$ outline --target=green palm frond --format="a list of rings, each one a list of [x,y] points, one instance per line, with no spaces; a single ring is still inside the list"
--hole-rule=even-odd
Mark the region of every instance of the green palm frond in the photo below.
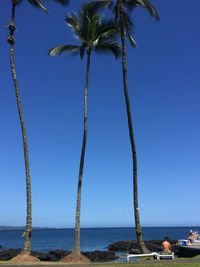
[[[130,32],[126,32],[127,37],[131,46],[134,48],[138,47],[137,46],[137,44],[134,38],[131,34]]]
[[[54,56],[59,55],[64,52],[69,52],[75,55],[79,54],[82,60],[87,50],[87,53],[91,51],[98,52],[112,53],[116,57],[119,55],[120,47],[117,42],[120,35],[120,31],[118,26],[114,20],[109,20],[103,19],[97,11],[98,9],[89,3],[87,4],[83,4],[80,11],[77,13],[73,12],[67,15],[65,20],[73,32],[76,38],[79,42],[79,45],[68,45],[58,46],[49,50],[49,55]]]
[[[126,36],[133,47],[136,47],[137,45],[132,35],[133,29],[133,24],[129,14],[130,11],[137,7],[142,7],[146,9],[152,17],[153,17],[157,20],[159,20],[159,15],[155,7],[151,4],[150,0],[122,0],[123,4],[124,4],[123,21],[123,25],[125,32]],[[113,12],[115,16],[115,21],[119,23],[120,6],[121,0],[117,0],[113,1],[109,0],[96,0],[92,1],[93,5],[98,7],[99,8],[112,7]]]
[[[123,24],[126,32],[127,32],[131,33],[133,30],[133,25],[130,15],[128,13],[124,13],[123,16]]]
[[[37,8],[39,8],[46,12],[47,14],[48,12],[46,8],[43,4],[42,1],[38,0],[27,0],[28,2],[28,3]],[[53,1],[58,3],[64,6],[68,4],[69,4],[70,1],[68,0],[52,0]],[[25,1],[23,0],[15,0],[17,5],[19,5],[23,2]],[[46,0],[45,0],[46,2],[51,0]]]
[[[66,21],[68,25],[73,31],[76,37],[82,41],[84,41],[88,43],[97,42],[98,38],[102,37],[106,38],[108,35],[113,38],[120,33],[116,31],[117,26],[113,20],[105,20],[101,19],[100,15],[97,13],[95,8],[89,2],[88,6],[87,4],[82,5],[82,10],[78,13],[72,12],[66,17]]]
[[[115,43],[105,42],[103,43],[102,43],[95,47],[94,50],[95,52],[100,53],[108,54],[112,53],[115,57],[116,58],[118,58],[121,54],[121,49],[118,43]]]
[[[100,6],[99,6],[94,3],[93,5],[93,2],[86,2],[82,4],[81,7],[81,12],[84,14],[82,15],[87,14],[90,18],[93,17],[94,14],[98,14],[98,10],[100,9]]]
[[[51,0],[58,3],[64,6],[69,4],[71,2],[68,0]],[[48,0],[46,0],[46,1],[47,1]]]
[[[47,9],[45,7],[41,2],[42,1],[36,0],[28,0],[29,3],[33,6],[37,8],[39,8],[46,12],[47,13],[48,13]]]
[[[58,46],[50,49],[49,48],[48,55],[53,56],[57,56],[63,53],[69,53],[74,55],[78,55],[76,54],[80,53],[80,46],[74,45],[60,45],[62,46]]]
[[[161,19],[159,17],[159,16],[158,12],[154,6],[149,0],[131,0],[127,1],[127,0],[125,2],[127,8],[131,10],[138,6],[147,9],[147,10],[152,17],[153,17],[157,20]]]
[[[87,44],[85,43],[83,43],[80,48],[80,56],[82,60],[84,56],[85,55],[85,51],[87,47]]]
[[[78,14],[74,12],[71,12],[68,16],[67,14],[65,21],[67,22],[68,26],[72,28],[74,30],[78,30],[79,32],[80,27],[80,23]]]
[[[130,15],[128,13],[124,13],[123,19],[124,19],[123,23],[124,25],[126,37],[128,38],[129,42],[133,48],[136,48],[137,46],[136,42],[132,35],[133,29],[133,24],[131,20]]]
[[[102,26],[97,29],[98,30],[97,35],[98,33],[99,38],[103,39],[110,38],[115,38],[119,36],[120,32],[120,30],[119,25],[112,20],[111,19],[109,20],[102,20],[101,25]]]
[[[110,0],[93,0],[89,3],[90,5],[95,11],[96,12],[97,12],[101,9],[107,7],[110,9],[112,9],[114,5],[114,1]]]
[[[80,20],[80,15],[74,12],[71,12],[70,14],[66,16],[65,20],[68,26],[71,28],[74,33],[76,37],[80,38],[81,34],[81,26],[82,24]]]

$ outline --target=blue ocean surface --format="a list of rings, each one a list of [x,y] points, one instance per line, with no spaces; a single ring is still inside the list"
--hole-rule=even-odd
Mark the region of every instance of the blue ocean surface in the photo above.
[[[81,229],[81,251],[107,250],[108,245],[112,243],[117,241],[128,240],[136,240],[135,232],[135,228],[85,228]],[[70,250],[72,249],[74,232],[73,229],[34,229],[32,235],[32,250],[44,252],[51,250],[61,249]],[[190,229],[200,232],[200,227],[143,227],[143,240],[162,240],[166,235],[171,239],[177,240],[186,238]],[[10,248],[22,248],[24,241],[22,234],[23,234],[23,230],[0,230],[0,239],[1,251]]]

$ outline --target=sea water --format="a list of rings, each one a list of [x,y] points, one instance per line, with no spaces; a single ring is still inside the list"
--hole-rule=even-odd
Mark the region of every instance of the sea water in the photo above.
[[[117,241],[128,240],[136,240],[135,232],[135,228],[85,228],[81,229],[81,251],[107,250],[108,245],[112,243]],[[32,235],[32,250],[44,252],[51,250],[61,249],[70,250],[72,249],[74,232],[73,229],[34,229]],[[173,240],[184,239],[186,238],[190,229],[200,232],[200,227],[144,227],[142,231],[144,240],[162,240],[166,236]],[[10,248],[23,248],[24,239],[22,235],[24,230],[0,230],[0,239],[1,251]]]

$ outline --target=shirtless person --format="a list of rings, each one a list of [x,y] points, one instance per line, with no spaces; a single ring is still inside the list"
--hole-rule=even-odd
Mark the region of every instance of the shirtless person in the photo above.
[[[163,252],[169,253],[170,251],[171,253],[171,245],[169,241],[168,237],[165,237],[164,241],[162,242],[162,246]]]
[[[187,238],[190,245],[191,245],[193,241],[197,239],[197,235],[195,231],[194,233],[192,230],[190,230],[188,238]]]

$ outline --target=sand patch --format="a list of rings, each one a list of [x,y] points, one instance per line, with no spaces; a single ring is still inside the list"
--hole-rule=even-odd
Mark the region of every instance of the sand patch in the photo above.
[[[66,256],[59,261],[65,263],[70,263],[75,264],[73,263],[80,264],[87,264],[92,262],[86,257],[80,254],[72,254],[74,253],[71,254]]]
[[[20,264],[23,263],[21,264],[26,263],[34,263],[39,262],[41,261],[37,258],[30,255],[24,255],[21,254],[17,255],[18,256],[12,258],[9,262],[12,263]]]

